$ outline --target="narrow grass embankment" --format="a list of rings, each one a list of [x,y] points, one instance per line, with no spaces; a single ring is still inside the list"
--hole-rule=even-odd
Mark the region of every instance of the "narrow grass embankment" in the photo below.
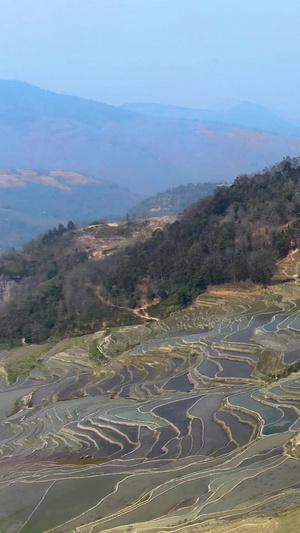
[[[102,464],[107,462],[109,460],[106,458],[84,457],[76,458],[73,459],[71,458],[62,457],[56,460],[57,464],[72,465],[81,466],[98,464]]]
[[[28,376],[33,369],[42,369],[44,365],[42,360],[40,360],[40,356],[51,348],[54,344],[50,343],[49,344],[25,346],[11,351],[5,356],[2,359],[2,363],[9,383],[14,383],[19,376]]]

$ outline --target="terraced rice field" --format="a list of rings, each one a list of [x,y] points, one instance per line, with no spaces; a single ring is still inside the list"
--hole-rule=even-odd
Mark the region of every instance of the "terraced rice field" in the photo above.
[[[283,369],[300,358],[300,302],[283,296],[276,286],[273,292],[258,290],[250,292],[211,291],[184,312],[174,314],[167,320],[83,338],[63,341],[54,346],[38,347],[38,366],[11,384],[7,382],[6,373],[13,361],[23,361],[23,369],[35,346],[0,353],[1,400],[0,405],[0,531],[10,533],[68,532],[95,533],[106,531],[125,532],[200,531],[229,531],[231,522],[237,531],[249,531],[242,521],[246,518],[266,531],[264,518],[300,505],[300,373],[293,373],[283,378]],[[100,362],[88,352],[91,342],[97,341]]]

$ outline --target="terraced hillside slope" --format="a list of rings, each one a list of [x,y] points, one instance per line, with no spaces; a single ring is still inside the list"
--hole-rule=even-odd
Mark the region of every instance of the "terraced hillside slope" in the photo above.
[[[67,334],[94,332],[114,316],[117,325],[138,321],[165,317],[189,304],[210,285],[250,280],[265,286],[271,282],[277,263],[300,246],[300,168],[298,159],[287,159],[279,165],[254,176],[239,176],[231,186],[218,187],[214,194],[192,205],[178,220],[170,218],[150,222],[142,221],[123,223],[109,230],[103,225],[83,232],[95,232],[96,240],[109,235],[123,238],[124,246],[107,246],[104,254],[92,254],[86,239],[77,247],[78,233],[65,233],[63,228],[47,234],[26,246],[22,252],[5,255],[0,258],[0,275],[4,276],[4,308],[0,325],[0,341],[14,343],[24,337],[30,342],[42,342],[54,334],[62,337]],[[19,292],[7,290],[11,286],[21,289],[22,299]],[[140,231],[143,239],[135,238]],[[69,247],[69,237],[74,244]]]
[[[92,335],[37,346],[29,345],[1,353],[0,470],[0,529],[8,533],[88,533],[105,531],[146,533],[211,531],[217,533],[228,531],[265,531],[294,532],[299,519],[300,473],[300,371],[300,284],[296,279],[265,290],[258,286],[213,287],[186,310],[175,313],[166,320],[118,329],[106,329]]]
[[[101,217],[122,215],[142,198],[140,194],[131,192],[127,189],[115,183],[102,180],[76,172],[57,170],[7,169],[0,169],[0,248],[6,249],[19,248],[31,239],[60,223],[64,224],[71,219],[80,224],[86,224]]]
[[[254,177],[240,176],[232,186],[218,189],[212,197],[201,200],[180,218],[143,220],[113,225],[98,224],[77,230],[61,226],[27,245],[22,252],[6,254],[1,258],[2,292],[1,340],[6,342],[0,353],[0,529],[9,533],[99,533],[103,531],[144,533],[214,531],[278,531],[293,533],[299,514],[300,480],[300,228],[300,168],[288,159],[276,168]]]

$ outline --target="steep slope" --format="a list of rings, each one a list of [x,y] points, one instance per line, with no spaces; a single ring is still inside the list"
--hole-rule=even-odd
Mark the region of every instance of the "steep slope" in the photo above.
[[[295,136],[295,131],[284,120],[277,122],[276,128],[263,128],[256,115],[254,124],[238,125],[236,118],[230,124],[227,118],[220,121],[210,112],[172,116],[152,116],[72,96],[55,94],[20,82],[0,80],[0,166],[8,168],[57,169],[75,171],[107,181],[112,181],[133,191],[149,194],[188,182],[227,181],[239,173],[256,171],[289,154],[293,156],[300,154],[300,137]],[[251,109],[247,116],[253,116]]]
[[[27,245],[21,253],[3,255],[0,259],[0,273],[2,277],[4,294],[0,327],[0,339],[16,340],[24,337],[30,340],[44,340],[54,333],[62,336],[73,331],[88,332],[107,322],[120,324],[143,320],[156,315],[163,316],[187,304],[210,285],[248,280],[265,285],[271,281],[277,261],[283,258],[300,244],[300,168],[296,159],[294,167],[291,161],[286,160],[271,170],[253,177],[241,176],[230,186],[219,187],[211,197],[204,198],[189,208],[178,221],[167,224],[165,219],[155,219],[151,222],[141,221],[120,224],[114,227],[102,225],[80,230],[88,234],[81,240],[78,232],[64,232],[62,227]],[[105,250],[98,254],[96,245],[108,236],[111,242],[105,244]],[[116,246],[114,236],[121,238],[122,246]],[[91,245],[89,236],[92,231],[97,236]],[[151,303],[153,307],[142,313],[133,311],[147,308]]]
[[[19,248],[29,240],[44,232],[50,227],[54,227],[60,223],[64,224],[71,219],[81,224],[85,224],[105,216],[121,215],[140,199],[140,195],[131,192],[117,184],[97,179],[75,172],[54,170],[0,169],[0,248],[6,249]]]
[[[298,247],[300,235],[300,169],[296,160],[296,168],[287,160],[270,170],[252,177],[244,176],[237,179],[231,186],[218,188],[212,197],[203,199],[187,210],[181,219],[168,227],[162,232],[157,230],[147,243],[137,245],[118,257],[118,261],[111,262],[109,270],[103,274],[102,282],[112,296],[112,289],[124,301],[134,294],[140,279],[149,279],[154,295],[162,297],[160,307],[171,311],[173,305],[186,304],[209,285],[246,280],[266,284],[271,280],[277,260],[286,256],[290,249]]]
[[[133,297],[132,302],[110,301],[109,295],[100,290],[101,278],[101,264],[114,257],[117,252],[127,248],[135,243],[149,239],[154,231],[163,228],[168,221],[168,217],[145,220],[140,220],[128,223],[95,224],[75,230],[73,223],[69,222],[66,228],[61,224],[25,246],[21,252],[8,252],[0,256],[0,342],[18,343],[23,336],[29,342],[41,342],[47,339],[50,335],[63,336],[72,332],[77,334],[90,332],[108,325],[116,326],[144,321],[146,317],[143,311],[139,312],[134,308],[137,301]],[[141,285],[140,291],[145,300],[146,296]]]

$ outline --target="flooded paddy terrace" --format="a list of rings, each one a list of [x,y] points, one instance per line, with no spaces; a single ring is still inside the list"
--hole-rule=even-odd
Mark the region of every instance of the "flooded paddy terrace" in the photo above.
[[[8,385],[5,372],[16,352],[1,355],[0,452],[0,530],[13,533],[64,532],[94,533],[113,530],[120,532],[132,531],[196,531],[213,521],[215,525],[249,516],[253,518],[297,505],[300,497],[300,374],[283,372],[286,367],[300,358],[300,308],[298,300],[287,301],[269,291],[258,290],[250,293],[211,292],[203,296],[189,309],[176,313],[164,321],[62,342],[46,349],[40,356],[39,367]],[[100,362],[89,354],[89,342],[97,340]]]

